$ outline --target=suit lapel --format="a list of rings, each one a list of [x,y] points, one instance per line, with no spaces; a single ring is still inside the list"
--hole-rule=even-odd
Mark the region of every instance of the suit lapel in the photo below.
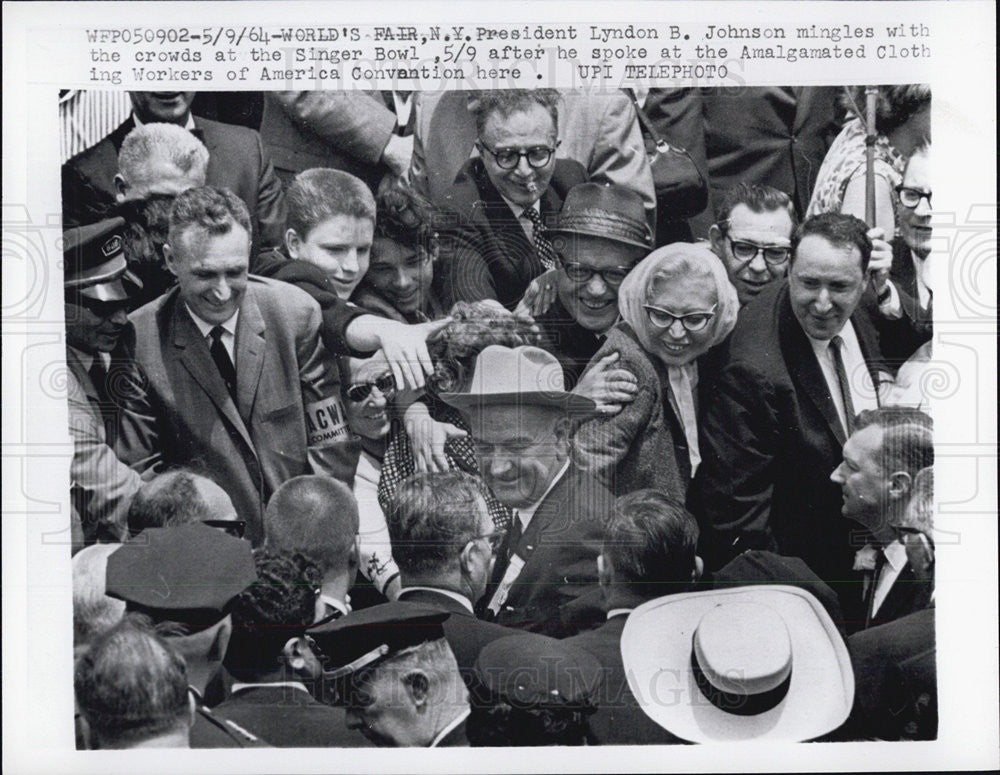
[[[254,446],[244,423],[209,352],[208,347],[175,289],[172,306],[171,337],[180,362],[216,406],[219,412],[237,429],[249,448],[253,450]]]
[[[876,623],[883,623],[900,617],[925,607],[930,595],[929,583],[918,580],[915,576],[911,565],[907,562],[894,581],[888,593],[873,618]]]
[[[237,370],[237,403],[240,416],[249,424],[263,366],[265,349],[265,324],[252,292],[252,288],[248,286],[244,300],[241,306],[236,335],[235,347]]]
[[[786,284],[779,301],[778,310],[779,335],[783,355],[791,376],[802,388],[804,393],[816,407],[824,419],[829,429],[842,447],[846,440],[845,433],[828,386],[815,354],[809,341],[793,313]]]
[[[134,119],[131,115],[113,132],[112,132],[109,139],[114,147],[116,154],[120,152],[121,146],[125,138],[135,127]],[[115,165],[115,170],[117,170],[117,159]]]

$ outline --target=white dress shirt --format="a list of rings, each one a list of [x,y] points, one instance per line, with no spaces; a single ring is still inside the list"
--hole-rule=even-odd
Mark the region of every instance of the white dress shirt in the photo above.
[[[878,397],[864,358],[856,333],[849,319],[839,334],[844,343],[841,354],[851,393],[851,398],[855,414],[867,409],[878,409]],[[842,396],[833,353],[831,351],[831,340],[818,340],[807,336],[814,351],[842,425],[846,432],[847,425],[844,400]]]
[[[529,242],[533,244],[534,234],[534,226],[531,220],[523,215],[526,208],[522,205],[516,204],[502,195],[500,196],[510,208],[516,217],[518,222],[526,236]],[[540,200],[533,203],[532,207],[540,216]]]
[[[885,562],[882,566],[876,585],[872,608],[873,618],[890,592],[893,585],[907,563],[907,558],[905,546],[900,541],[896,540],[884,547],[882,551],[885,557]]]
[[[235,369],[236,365],[235,348],[235,335],[239,312],[238,308],[228,320],[220,324],[224,331],[221,340]],[[189,306],[185,304],[186,309],[205,340],[208,347],[211,348],[211,331],[215,328],[215,324],[208,323],[198,316]]]
[[[559,471],[552,480],[544,493],[539,499],[529,506],[517,509],[517,513],[522,529],[522,535],[527,528],[534,514],[542,502],[565,474],[569,466],[569,460],[567,460]]]

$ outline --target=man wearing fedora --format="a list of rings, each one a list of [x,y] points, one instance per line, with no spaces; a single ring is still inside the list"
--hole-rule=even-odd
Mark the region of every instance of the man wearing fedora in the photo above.
[[[75,546],[101,539],[120,541],[126,534],[126,517],[131,499],[140,486],[140,476],[117,458],[113,448],[119,431],[119,398],[134,378],[134,337],[127,315],[129,295],[123,282],[133,279],[127,272],[123,248],[124,220],[118,217],[64,232],[65,300],[67,383],[70,434],[74,447],[71,471],[72,539]]]
[[[560,637],[571,635],[598,617],[575,604],[597,584],[596,559],[600,551],[602,527],[611,511],[614,498],[601,483],[570,465],[569,440],[572,418],[594,412],[594,401],[565,391],[562,369],[557,359],[543,349],[527,346],[509,348],[495,345],[485,348],[477,358],[468,391],[442,394],[442,399],[468,416],[484,479],[498,499],[514,511],[512,526],[499,553],[485,598],[484,615],[502,624]]]
[[[546,348],[558,357],[567,375],[576,382],[603,342],[605,334],[619,318],[618,289],[630,269],[653,249],[653,236],[645,217],[641,196],[619,185],[584,183],[572,188],[568,193],[559,216],[547,231],[557,257],[558,267],[539,278],[539,299],[531,309],[546,341]],[[632,395],[623,381],[624,401]]]

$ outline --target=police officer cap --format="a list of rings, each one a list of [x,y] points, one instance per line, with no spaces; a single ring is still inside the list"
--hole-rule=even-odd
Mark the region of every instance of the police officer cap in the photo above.
[[[209,626],[224,617],[231,601],[258,578],[249,541],[233,537],[218,529],[196,523],[163,528],[149,528],[132,538],[108,558],[106,578],[108,595],[126,601],[128,609],[142,611],[159,620],[179,621],[195,626]]]
[[[405,649],[445,637],[441,622],[448,618],[448,613],[408,603],[391,602],[357,611],[339,619],[321,624],[307,632],[328,659],[325,677],[329,680],[338,680],[372,667]]]
[[[483,647],[475,663],[476,678],[490,693],[495,700],[523,709],[552,708],[586,710],[594,707],[602,668],[598,660],[586,651],[561,641],[529,633],[521,633],[491,641]]]
[[[134,284],[142,284],[128,272],[124,252],[125,220],[119,216],[92,224],[66,230],[63,235],[64,277],[65,289],[99,301],[124,301],[129,298],[122,281],[123,277]]]

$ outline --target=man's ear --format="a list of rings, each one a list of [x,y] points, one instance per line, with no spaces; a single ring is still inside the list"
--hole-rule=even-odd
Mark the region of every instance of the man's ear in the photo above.
[[[696,555],[694,565],[691,576],[691,582],[697,582],[701,578],[704,572],[704,563],[701,557]]]
[[[403,678],[403,683],[409,696],[415,707],[422,708],[426,706],[428,701],[429,687],[430,682],[426,673],[421,669],[413,669],[406,674]]]
[[[725,236],[721,228],[717,224],[712,224],[709,230],[709,239],[713,250],[718,256],[723,257],[724,255],[724,242]]]
[[[891,500],[907,499],[912,489],[912,478],[909,473],[902,471],[893,472],[889,477],[888,488],[888,495]]]
[[[301,245],[302,241],[295,229],[290,228],[285,231],[284,238],[286,249],[290,258],[295,259],[300,259]]]
[[[118,172],[114,177],[114,185],[116,193],[115,196],[117,202],[123,202],[128,190],[128,185],[123,176]]]
[[[177,275],[177,270],[175,264],[177,260],[175,252],[168,243],[164,243],[162,249],[165,263],[167,270],[176,277]]]
[[[572,422],[570,418],[566,416],[561,416],[554,426],[554,431],[555,437],[558,442],[568,442],[571,436]]]
[[[282,656],[289,667],[296,672],[302,672],[305,668],[306,651],[310,648],[304,638],[300,637],[292,637],[287,641],[282,649]]]

